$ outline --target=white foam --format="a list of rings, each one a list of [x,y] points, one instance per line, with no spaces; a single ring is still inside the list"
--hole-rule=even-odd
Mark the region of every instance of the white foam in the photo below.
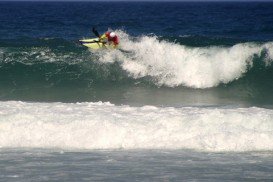
[[[60,62],[64,62],[67,64],[76,64],[85,60],[90,60],[90,54],[84,55],[78,55],[73,52],[68,52],[64,53],[64,52],[53,51],[51,48],[47,47],[33,47],[29,48],[4,48],[0,49],[0,60],[2,63],[19,62],[26,65],[33,65],[39,63],[47,63]]]
[[[132,78],[140,78],[145,76],[149,76],[153,78],[155,83],[160,86],[165,85],[165,86],[174,87],[181,85],[194,88],[204,88],[215,87],[222,83],[229,83],[243,76],[253,64],[253,56],[256,55],[260,56],[263,50],[267,50],[267,63],[270,64],[273,58],[273,43],[268,43],[260,45],[252,43],[248,43],[238,44],[231,47],[222,47],[216,46],[201,48],[193,48],[165,41],[159,41],[156,36],[143,36],[133,41],[126,33],[119,31],[116,33],[119,34],[121,38],[122,48],[134,54],[127,54],[123,52],[113,51],[109,51],[101,57],[100,61],[107,62],[119,61],[121,64],[123,69],[127,71]]]
[[[122,106],[118,106],[108,103],[78,103],[74,104],[56,103],[27,103],[26,102],[0,102],[0,146],[3,148],[16,147],[45,148],[84,149],[191,149],[209,151],[239,151],[262,150],[273,150],[273,110],[258,108],[236,108],[232,109],[202,108],[191,107],[183,108],[162,108],[151,106],[138,107]]]

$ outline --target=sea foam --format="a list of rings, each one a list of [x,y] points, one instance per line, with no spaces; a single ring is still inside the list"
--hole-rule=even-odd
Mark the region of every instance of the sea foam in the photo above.
[[[214,108],[184,107],[180,108],[168,107],[164,108],[151,106],[136,107],[124,106],[118,106],[108,103],[96,102],[98,103],[30,103],[14,101],[0,102],[0,146],[3,148],[18,148],[22,147],[37,148],[89,149],[191,149],[205,151],[241,151],[264,150],[273,150],[273,110],[253,107],[249,108]]]
[[[102,54],[100,60],[102,62],[112,62],[116,61],[120,63],[122,67],[131,77],[136,78],[149,77],[153,78],[155,84],[162,86],[162,85],[170,87],[183,86],[194,88],[206,88],[215,87],[222,83],[225,84],[234,81],[243,76],[253,65],[254,57],[261,57],[263,53],[266,54],[262,61],[266,62],[266,65],[270,65],[273,58],[273,43],[270,42],[262,44],[252,43],[242,43],[229,47],[216,46],[204,47],[190,47],[176,43],[165,41],[161,41],[155,36],[142,36],[134,39],[127,34],[121,31],[116,31],[121,37],[121,48],[125,51],[107,51]]]

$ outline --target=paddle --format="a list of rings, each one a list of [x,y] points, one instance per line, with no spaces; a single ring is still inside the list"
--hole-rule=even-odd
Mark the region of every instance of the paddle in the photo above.
[[[100,34],[98,32],[95,28],[94,26],[92,29],[92,32],[99,38],[100,38]]]
[[[95,35],[96,36],[99,38],[100,38],[100,35],[94,26],[92,29],[92,31]],[[104,43],[99,40],[98,41],[94,40],[95,41],[86,42],[88,41],[80,41],[82,44],[87,43]]]
[[[99,38],[99,41],[95,41],[95,42],[102,43],[105,47],[105,42],[101,41],[100,38],[101,37],[99,33],[98,32],[94,26],[92,29],[92,31],[95,35],[96,36]]]

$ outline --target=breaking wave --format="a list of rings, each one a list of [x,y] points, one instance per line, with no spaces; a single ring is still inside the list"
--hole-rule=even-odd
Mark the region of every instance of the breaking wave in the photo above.
[[[117,31],[121,38],[121,50],[106,50],[91,52],[74,43],[60,39],[40,39],[33,41],[28,41],[24,44],[17,47],[10,41],[2,41],[0,52],[0,72],[5,78],[5,72],[11,72],[15,71],[14,74],[18,71],[17,67],[21,67],[23,73],[20,77],[31,74],[38,66],[40,70],[40,74],[41,79],[46,79],[44,75],[53,77],[63,71],[63,78],[57,78],[59,83],[63,79],[67,81],[66,72],[66,68],[72,71],[70,77],[83,79],[90,80],[95,83],[102,81],[114,81],[121,82],[133,79],[157,86],[176,87],[182,86],[192,88],[198,88],[202,89],[207,88],[216,87],[222,84],[232,83],[241,78],[248,77],[251,72],[262,69],[259,74],[267,74],[268,71],[272,72],[273,46],[273,42],[263,43],[239,43],[232,46],[225,46],[215,45],[203,47],[194,47],[182,45],[178,42],[171,42],[155,36],[148,36],[132,37],[121,31]]]
[[[266,70],[269,66],[272,70],[271,64],[273,57],[273,43],[271,42],[262,44],[252,43],[242,43],[229,47],[218,46],[198,47],[190,47],[176,43],[168,42],[163,40],[161,41],[155,36],[144,36],[140,37],[135,40],[131,40],[129,36],[123,32],[119,32],[123,39],[121,40],[123,49],[130,53],[129,55],[119,51],[110,51],[103,54],[99,59],[103,62],[112,62],[116,61],[120,62],[122,69],[127,71],[129,75],[135,79],[146,77],[151,77],[154,84],[161,86],[175,87],[182,86],[193,88],[205,88],[216,87],[220,84],[226,84],[235,81],[244,76],[253,68],[255,61],[259,61],[258,65],[264,65],[263,69]]]
[[[146,106],[142,107],[116,106],[112,104],[99,102],[95,103],[76,103],[72,104],[56,103],[36,103],[14,102],[0,102],[0,146],[3,148],[16,148],[20,147],[39,148],[89,149],[191,149],[203,151],[236,151],[273,150],[273,111],[271,110],[253,107],[251,108],[209,108],[187,107],[179,108]]]
[[[52,38],[12,40],[0,40],[0,98],[6,100],[25,100],[33,100],[31,95],[35,95],[34,99],[46,101],[52,100],[57,101],[107,101],[99,96],[100,91],[120,88],[134,90],[136,86],[143,88],[147,94],[152,89],[172,89],[178,92],[183,90],[190,94],[191,90],[196,90],[191,97],[199,97],[199,90],[205,91],[214,90],[208,94],[224,98],[229,93],[233,93],[230,97],[237,96],[246,100],[253,99],[259,103],[272,103],[273,81],[273,46],[272,42],[261,43],[255,42],[237,43],[230,45],[224,41],[222,46],[217,39],[217,44],[195,47],[191,45],[182,45],[183,37],[178,37],[176,41],[163,37],[157,37],[153,35],[145,35],[137,37],[133,37],[122,31],[116,31],[121,38],[121,48],[117,50],[107,50],[91,51],[75,42],[62,39]],[[50,94],[45,99],[38,99],[44,96],[43,89]],[[62,92],[66,93],[69,89],[70,93],[64,100]],[[124,92],[121,99],[126,99],[128,93]],[[82,99],[78,99],[79,91],[82,95]],[[186,36],[187,41],[192,37]],[[195,37],[191,38],[194,42]]]

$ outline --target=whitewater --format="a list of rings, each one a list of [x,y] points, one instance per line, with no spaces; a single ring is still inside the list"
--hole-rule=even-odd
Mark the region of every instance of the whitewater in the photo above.
[[[225,151],[264,151],[273,150],[272,138],[273,140],[273,110],[253,106],[240,108],[240,104],[231,105],[218,103],[219,98],[228,95],[221,89],[218,98],[210,93],[205,95],[206,99],[201,96],[199,91],[217,87],[246,78],[245,84],[249,85],[252,76],[249,72],[262,69],[263,73],[272,69],[271,63],[273,59],[273,43],[241,43],[231,46],[192,47],[162,39],[154,35],[145,35],[134,37],[121,30],[116,30],[122,41],[120,49],[116,50],[103,50],[95,51],[85,50],[68,52],[61,47],[56,49],[49,46],[1,49],[2,60],[0,70],[12,72],[18,70],[18,65],[23,72],[19,72],[17,79],[12,81],[14,89],[10,91],[11,94],[15,93],[20,82],[26,83],[23,88],[33,96],[41,97],[45,94],[30,93],[32,89],[36,90],[37,84],[36,77],[48,85],[37,92],[47,89],[60,89],[60,92],[68,92],[64,86],[68,83],[74,85],[82,80],[88,82],[88,91],[85,84],[79,86],[74,95],[79,98],[77,93],[82,89],[82,93],[95,95],[107,91],[103,97],[111,99],[120,104],[113,104],[108,101],[100,101],[67,103],[55,102],[0,101],[0,148],[41,148],[84,149],[92,150],[100,149],[189,149],[214,152]],[[191,102],[178,104],[171,100],[185,101],[187,98],[178,94],[181,90],[167,92],[166,88],[174,89],[182,86],[185,95],[194,100],[210,100],[208,104],[195,104]],[[261,93],[254,90],[254,86],[245,88],[252,97]],[[162,100],[159,105],[145,105],[147,99],[154,100]],[[60,40],[49,39],[42,39],[43,45],[49,45]],[[117,84],[130,84],[124,91],[116,90]],[[96,90],[97,83],[112,83],[107,87]],[[140,100],[143,104],[136,107],[132,98]],[[171,103],[164,100],[167,94],[173,98],[168,99]],[[151,95],[155,88],[158,96]],[[157,86],[151,90],[147,85]],[[235,94],[241,94],[235,87]],[[78,48],[73,43],[74,49]],[[144,90],[137,91],[140,87]],[[121,92],[119,97],[116,92]],[[270,92],[270,88],[264,92]],[[64,81],[65,85],[59,84]],[[253,80],[259,82],[262,80]]]
[[[91,51],[81,48],[77,44],[57,39],[44,39],[32,40],[40,42],[40,46],[10,47],[0,48],[0,56],[2,60],[0,63],[0,71],[13,70],[18,71],[16,66],[21,66],[24,70],[23,75],[34,74],[39,74],[36,67],[41,67],[40,73],[45,75],[38,75],[47,79],[52,78],[61,82],[66,79],[66,75],[73,78],[67,81],[90,79],[93,82],[110,81],[125,83],[129,80],[153,85],[159,87],[184,87],[196,89],[203,89],[212,88],[233,83],[242,78],[248,78],[251,72],[262,69],[264,71],[258,74],[265,74],[268,70],[272,71],[273,49],[273,42],[262,43],[252,42],[239,43],[232,46],[215,45],[202,47],[193,47],[182,44],[178,42],[165,40],[154,35],[144,35],[136,37],[130,35],[121,30],[115,30],[120,37],[121,41],[120,49],[114,50],[107,50]],[[70,47],[67,51],[63,45]],[[60,75],[64,77],[60,78],[53,78]],[[51,68],[52,66],[53,70],[45,70]],[[7,76],[3,73],[3,77]],[[57,81],[53,80],[53,84]],[[67,67],[68,73],[66,71]]]
[[[146,106],[141,107],[119,106],[108,103],[94,103],[30,103],[10,101],[0,103],[1,110],[0,129],[0,146],[3,148],[15,148],[19,147],[28,148],[50,148],[73,149],[192,149],[200,151],[209,151],[213,152],[222,151],[262,151],[273,150],[273,146],[272,142],[273,136],[273,110],[252,107],[250,108],[211,108],[185,107],[181,108]]]
[[[134,39],[124,32],[119,30],[117,33],[121,38],[121,49],[129,52],[129,55],[121,51],[109,51],[101,53],[99,60],[104,63],[112,63],[116,61],[120,63],[123,70],[127,71],[130,76],[136,79],[149,76],[153,78],[154,85],[173,87],[181,86],[204,89],[205,88],[216,87],[220,84],[226,84],[236,80],[244,76],[253,66],[255,59],[262,58],[261,62],[264,63],[265,67],[269,67],[273,59],[273,43],[270,42],[262,44],[252,43],[243,43],[237,44],[231,47],[216,46],[202,47],[190,47],[173,42],[169,42],[164,40],[160,41],[157,36],[141,36]]]

